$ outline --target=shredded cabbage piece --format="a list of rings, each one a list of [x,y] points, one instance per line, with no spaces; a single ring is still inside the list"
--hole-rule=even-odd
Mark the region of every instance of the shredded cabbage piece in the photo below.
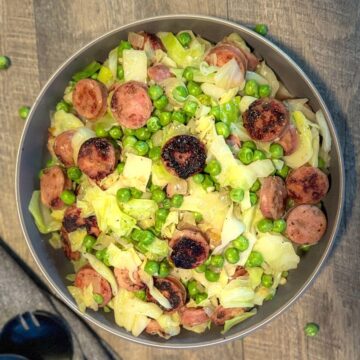
[[[123,60],[124,78],[126,82],[131,81],[138,81],[143,83],[147,83],[147,56],[145,51],[139,50],[127,49],[123,51]]]
[[[134,187],[142,192],[146,192],[146,186],[148,182],[151,175],[152,160],[146,157],[136,155],[128,153],[122,176],[122,179],[125,186]]]
[[[250,311],[246,312],[245,312],[242,314],[229,320],[225,321],[224,328],[222,332],[220,333],[224,335],[227,332],[233,327],[249,318],[253,316],[257,313],[257,309],[255,308]]]
[[[82,246],[84,238],[87,234],[87,232],[85,228],[81,228],[69,233],[68,236],[71,248],[71,249],[73,252],[82,250]]]
[[[90,308],[97,312],[98,308],[98,304],[95,302],[92,284],[89,284],[89,286],[83,289],[73,286],[68,286],[67,288],[69,292],[73,297],[76,302],[78,307],[80,311],[84,313],[86,309],[86,308]]]
[[[271,68],[266,65],[265,61],[262,61],[258,67],[256,71],[257,73],[267,80],[268,84],[270,85],[271,91],[271,97],[275,97],[276,94],[280,87],[279,82],[275,74]]]
[[[79,127],[74,134],[71,139],[71,145],[73,152],[73,158],[75,163],[77,163],[78,154],[81,146],[84,142],[96,136],[95,132],[88,128],[84,127]]]
[[[323,112],[320,110],[316,112],[316,120],[319,126],[322,139],[321,147],[319,151],[319,154],[324,161],[327,168],[328,167],[329,167],[331,158],[330,160],[331,142],[332,142],[330,132],[326,121]]]
[[[127,202],[122,204],[122,208],[124,212],[139,221],[144,220],[150,219],[154,219],[155,217],[155,213],[158,208],[158,207],[157,203],[153,200],[149,199],[131,199],[131,200]]]
[[[179,222],[179,212],[177,211],[170,211],[161,230],[161,236],[165,238],[172,238],[173,235],[176,229],[176,226]]]
[[[53,115],[51,121],[51,128],[50,126],[49,131],[53,136],[57,136],[62,133],[68,130],[72,130],[84,127],[84,125],[82,121],[74,115],[70,113],[68,113],[63,110],[57,110]]]
[[[162,314],[157,320],[157,321],[162,329],[169,337],[178,335],[180,332],[180,318],[179,314],[176,312],[172,314]]]
[[[245,85],[245,80],[244,73],[240,69],[238,64],[235,59],[232,59],[229,61],[218,70],[215,76],[215,82],[216,86],[218,86],[227,90],[236,87],[242,89]]]
[[[255,294],[248,279],[236,278],[238,279],[231,280],[222,290],[219,299],[221,305],[225,308],[246,307],[250,307],[254,306],[254,298]]]

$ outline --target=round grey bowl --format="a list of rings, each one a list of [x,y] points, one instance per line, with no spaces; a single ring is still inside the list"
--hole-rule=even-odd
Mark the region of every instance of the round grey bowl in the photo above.
[[[146,19],[121,27],[102,36],[87,45],[72,56],[57,70],[44,87],[35,102],[25,126],[20,144],[17,161],[16,184],[16,191],[18,211],[24,234],[31,252],[41,270],[60,298],[74,310],[91,322],[116,335],[138,343],[160,347],[179,348],[201,347],[221,343],[247,335],[270,321],[290,306],[307,288],[320,270],[332,246],[340,219],[343,200],[344,180],[343,162],[335,129],[329,113],[324,102],[312,83],[297,65],[282,51],[269,41],[243,26],[220,19],[202,16],[186,15],[173,15]],[[268,65],[272,67],[282,81],[295,96],[308,98],[314,110],[322,109],[329,125],[333,143],[331,157],[331,189],[325,200],[325,207],[328,219],[328,227],[324,238],[301,261],[297,270],[290,272],[287,285],[280,287],[275,298],[259,308],[257,315],[236,326],[225,335],[220,335],[221,328],[215,327],[201,335],[182,330],[180,335],[167,341],[144,334],[137,338],[116,325],[112,314],[89,311],[85,314],[79,312],[74,301],[66,289],[67,283],[65,275],[72,272],[71,265],[65,258],[62,252],[52,249],[48,242],[48,237],[39,233],[27,208],[33,191],[39,188],[38,172],[43,166],[48,157],[46,148],[47,136],[47,129],[50,123],[50,113],[61,98],[67,83],[73,74],[95,59],[103,61],[111,49],[117,46],[121,39],[127,39],[127,32],[144,30],[149,32],[168,31],[177,32],[184,29],[190,29],[203,37],[215,42],[232,32],[238,32],[257,53],[265,59]]]

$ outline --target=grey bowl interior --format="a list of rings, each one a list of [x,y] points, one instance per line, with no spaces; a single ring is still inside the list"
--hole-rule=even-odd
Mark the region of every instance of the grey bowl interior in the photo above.
[[[124,26],[100,37],[80,50],[64,63],[50,79],[36,100],[26,124],[21,141],[17,161],[16,188],[18,210],[26,240],[37,263],[56,292],[72,309],[78,311],[74,302],[66,288],[65,275],[72,272],[70,264],[64,257],[62,251],[54,251],[48,243],[47,238],[39,233],[27,208],[33,191],[39,188],[38,173],[48,157],[46,147],[47,131],[50,121],[50,112],[62,96],[64,89],[72,74],[81,69],[94,59],[104,60],[111,49],[118,45],[119,40],[127,38],[127,32],[144,30],[149,32],[166,31],[176,32],[187,28],[216,43],[229,33],[236,31],[255,49],[257,54],[263,57],[293,94],[299,97],[307,97],[314,110],[322,109],[327,119],[333,142],[331,158],[331,188],[325,202],[329,225],[324,238],[301,261],[297,270],[290,272],[288,284],[279,288],[276,297],[259,308],[257,315],[235,327],[224,336],[220,334],[220,328],[214,327],[209,331],[201,335],[184,331],[178,336],[166,341],[157,337],[151,337],[144,334],[137,339],[115,324],[112,314],[88,311],[83,317],[118,336],[141,343],[161,347],[197,347],[216,344],[243,336],[260,327],[282,312],[301,295],[315,277],[329,252],[335,236],[341,213],[343,194],[343,164],[335,129],[329,113],[322,99],[308,78],[292,60],[278,48],[267,40],[246,28],[224,20],[201,16],[175,15],[147,19]]]

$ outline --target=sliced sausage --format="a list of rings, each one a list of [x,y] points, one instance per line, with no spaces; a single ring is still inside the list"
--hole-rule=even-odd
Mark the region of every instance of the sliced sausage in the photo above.
[[[229,147],[230,147],[231,151],[235,154],[240,150],[241,144],[240,138],[236,135],[232,134],[227,138],[226,137],[226,142]]]
[[[96,216],[92,215],[94,216],[90,216],[84,219],[85,223],[85,226],[88,234],[97,238],[100,234],[100,229],[99,229],[97,221]]]
[[[111,101],[111,110],[114,117],[122,126],[132,129],[142,128],[150,117],[153,108],[151,100],[147,92],[147,88],[145,84],[135,81],[130,81],[118,87],[117,87],[112,96]]]
[[[93,288],[93,293],[101,295],[103,298],[103,302],[98,306],[102,307],[106,305],[110,301],[112,296],[111,287],[108,281],[102,277],[99,273],[89,266],[85,266],[78,271],[75,278],[75,286],[79,288],[83,289],[87,287],[91,284]]]
[[[139,276],[137,272],[134,272],[133,275],[135,282],[130,278],[128,270],[124,268],[122,269],[118,268],[114,268],[114,273],[119,287],[123,288],[129,291],[137,291],[141,290],[145,288],[145,286],[141,281]]]
[[[134,35],[135,34],[129,34],[129,38],[128,39],[133,48],[137,50],[148,50],[148,48],[150,48],[154,51],[159,49],[163,49],[163,46],[161,40],[154,34],[142,31]]]
[[[75,132],[74,130],[69,130],[62,133],[55,138],[53,147],[54,151],[55,154],[60,161],[67,167],[74,166],[73,152],[71,140]]]
[[[290,125],[285,131],[281,137],[277,142],[283,147],[285,156],[286,155],[290,155],[298,148],[299,140],[299,136],[296,129],[293,125]]]
[[[183,179],[186,179],[191,176],[202,171],[205,167],[206,155],[205,147],[203,143],[199,141],[196,137],[188,135],[179,135],[170,139],[163,147],[161,157],[165,166],[170,173]]]
[[[91,138],[84,142],[81,146],[78,155],[77,163],[81,171],[89,177],[94,180],[101,180],[112,172],[114,171],[117,161],[116,156],[116,152],[113,144],[108,140],[104,138]]]
[[[287,222],[286,235],[290,240],[297,244],[313,244],[318,242],[324,234],[326,230],[327,225],[327,221],[324,213],[317,206],[311,205],[299,205],[291,210],[288,215],[286,221]]]
[[[157,321],[153,319],[151,319],[149,323],[145,329],[146,333],[150,334],[151,335],[157,335],[163,337],[167,336],[163,329]]]
[[[289,124],[289,112],[282,102],[274,99],[266,98],[255,100],[243,115],[244,126],[252,139],[267,142],[272,141],[281,136],[288,126]]]
[[[78,114],[84,117],[89,120],[94,120],[104,115],[106,111],[107,105],[107,98],[108,92],[105,86],[101,83],[95,80],[91,79],[82,79],[76,83],[73,93],[72,99],[74,107]]]
[[[71,246],[70,239],[69,241],[68,233],[63,226],[60,231],[60,235],[63,248],[65,255],[69,260],[73,260],[74,261],[79,260],[81,255],[79,251],[72,251]]]
[[[205,323],[209,321],[209,318],[203,308],[190,308],[184,307],[179,311],[180,317],[180,321],[183,326],[191,327],[199,325]]]
[[[76,230],[80,227],[81,227],[85,226],[85,222],[83,218],[81,216],[81,209],[76,207],[75,205],[74,205],[67,208],[64,214],[64,218],[63,219],[62,224],[64,228],[67,232],[72,232]]]
[[[167,66],[162,64],[157,64],[148,68],[148,77],[156,83],[160,83],[164,80],[168,78],[172,77],[172,74]]]
[[[243,308],[223,308],[221,305],[216,308],[214,312],[211,316],[210,318],[212,322],[216,325],[224,325],[226,321],[240,315],[245,312]]]
[[[242,266],[240,265],[236,267],[235,272],[232,277],[234,279],[247,275],[248,274],[247,270]]]
[[[324,198],[328,191],[329,187],[329,181],[327,175],[323,172],[317,168],[310,166],[303,166],[290,172],[290,173],[286,179],[286,185],[289,196],[298,204],[315,204],[319,202]]]
[[[208,257],[210,248],[207,240],[203,233],[194,229],[184,229],[184,230],[177,232],[170,241],[169,245],[172,249],[171,253],[170,258],[176,267],[181,268],[187,269],[191,269],[195,268],[203,263]]]
[[[280,177],[276,176],[271,176],[264,179],[260,192],[260,208],[263,215],[267,218],[275,220],[283,216],[286,206],[287,190],[284,181]]]
[[[40,184],[41,200],[44,205],[51,208],[56,209],[62,208],[64,205],[63,201],[60,198],[61,193],[66,189],[71,189],[71,181],[66,177],[65,173],[61,167],[56,165],[49,168],[44,169],[43,173],[40,179]]]

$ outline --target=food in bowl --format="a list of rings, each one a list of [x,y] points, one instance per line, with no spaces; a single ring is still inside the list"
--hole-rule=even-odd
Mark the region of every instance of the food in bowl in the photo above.
[[[286,283],[289,270],[295,270],[300,260],[299,248],[306,249],[320,241],[328,224],[320,203],[330,189],[327,174],[331,144],[330,134],[321,111],[313,112],[307,104],[307,99],[294,99],[263,59],[258,58],[238,34],[231,34],[218,43],[213,44],[188,30],[175,34],[170,32],[150,33],[129,33],[128,39],[112,50],[104,63],[93,62],[73,76],[51,118],[48,143],[51,158],[40,173],[40,190],[34,191],[29,207],[40,233],[51,234],[50,241],[55,248],[63,248],[66,257],[74,265],[74,272],[67,276],[69,290],[81,310],[113,312],[117,324],[137,336],[143,332],[168,338],[179,334],[182,328],[201,334],[211,326],[223,326],[223,333],[256,313],[256,308],[275,296],[277,288]]]

